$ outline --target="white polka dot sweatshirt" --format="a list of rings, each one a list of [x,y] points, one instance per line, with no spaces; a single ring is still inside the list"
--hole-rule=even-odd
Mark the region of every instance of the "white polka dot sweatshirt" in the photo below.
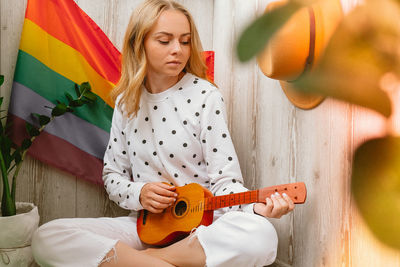
[[[129,120],[124,114],[123,109],[115,105],[109,141],[104,158],[103,181],[110,198],[123,208],[136,211],[143,209],[139,199],[141,190],[145,183],[152,182],[167,182],[175,186],[181,186],[191,183],[197,183],[208,189],[216,196],[247,191],[243,184],[243,180],[239,163],[228,129],[225,107],[221,93],[214,85],[187,72],[178,83],[161,93],[151,94],[143,85],[138,114]],[[253,204],[222,208],[218,213],[234,210],[242,210],[253,213]]]

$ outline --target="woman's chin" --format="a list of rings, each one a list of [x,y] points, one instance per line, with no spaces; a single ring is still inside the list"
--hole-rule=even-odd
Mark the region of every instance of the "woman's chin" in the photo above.
[[[180,75],[180,73],[182,73],[183,68],[175,70],[173,70],[165,71],[166,76],[168,76],[175,77]]]

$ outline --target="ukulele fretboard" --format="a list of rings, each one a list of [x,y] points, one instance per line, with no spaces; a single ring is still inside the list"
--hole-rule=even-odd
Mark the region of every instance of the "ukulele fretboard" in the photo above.
[[[214,210],[226,207],[234,206],[237,205],[253,203],[258,201],[258,190],[254,190],[252,191],[248,191],[244,192],[225,195],[207,198],[205,200],[205,210]]]

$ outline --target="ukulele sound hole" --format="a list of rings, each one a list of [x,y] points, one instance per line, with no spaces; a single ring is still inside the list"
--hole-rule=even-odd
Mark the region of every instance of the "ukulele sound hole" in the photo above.
[[[187,210],[187,203],[184,201],[179,201],[176,205],[174,209],[176,216],[179,216],[177,217],[184,215]]]

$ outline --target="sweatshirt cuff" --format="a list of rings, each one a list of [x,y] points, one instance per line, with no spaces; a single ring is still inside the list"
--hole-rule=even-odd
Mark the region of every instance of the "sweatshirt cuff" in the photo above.
[[[129,209],[138,211],[143,209],[143,207],[140,202],[140,196],[142,188],[145,184],[144,182],[133,182],[132,185],[132,195],[135,197],[130,198],[130,200],[127,204],[129,205],[127,205]]]

